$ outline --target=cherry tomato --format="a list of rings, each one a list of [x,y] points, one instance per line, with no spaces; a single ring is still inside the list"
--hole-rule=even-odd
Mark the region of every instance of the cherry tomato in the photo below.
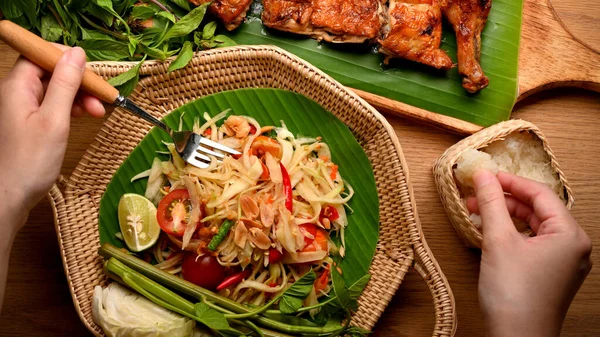
[[[269,264],[273,264],[278,262],[282,259],[283,255],[283,254],[276,249],[274,248],[270,248],[269,251]]]
[[[322,250],[323,251],[328,251],[328,236],[326,231],[318,228],[316,230],[315,239],[309,244],[304,247],[301,251],[302,252],[309,252]]]
[[[159,203],[157,210],[157,218],[159,225],[163,231],[169,234],[180,237],[184,234],[191,210],[191,205],[189,193],[186,189],[177,189],[164,196]]]
[[[199,257],[194,253],[186,253],[182,265],[182,275],[184,279],[206,289],[215,290],[217,286],[223,282],[225,278],[225,267],[219,264],[215,257],[207,255]]]

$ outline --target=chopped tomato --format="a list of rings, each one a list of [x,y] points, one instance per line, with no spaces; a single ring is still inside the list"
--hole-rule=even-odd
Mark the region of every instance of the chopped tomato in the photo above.
[[[253,135],[256,134],[257,129],[256,128],[253,124],[250,124],[250,131],[249,133]]]
[[[325,269],[321,274],[314,282],[314,287],[316,292],[322,291],[323,290],[327,287],[329,280],[330,271],[329,269]]]
[[[265,180],[269,179],[270,174],[268,169],[266,165],[264,164],[262,160],[260,161],[262,168],[262,173],[260,177],[261,180]]]
[[[275,140],[262,135],[255,138],[251,146],[251,150],[252,154],[260,158],[264,156],[268,152],[276,158],[281,158],[282,154],[282,149],[280,144]]]
[[[303,224],[299,225],[300,230],[301,232],[304,236],[304,240],[305,246],[311,244],[316,236],[316,231],[317,229],[315,225],[310,223],[305,223],[307,224]],[[304,233],[308,233],[310,235],[304,235]]]
[[[328,237],[327,232],[319,228],[312,224],[303,224],[299,226],[302,230],[304,230],[311,234],[314,238],[312,239],[305,236],[305,245],[301,252],[309,252],[321,250],[328,251]]]
[[[320,219],[326,218],[332,221],[339,219],[339,214],[337,210],[334,206],[328,205],[321,210]]]
[[[283,254],[276,249],[274,248],[270,248],[269,251],[269,264],[273,264],[278,262],[282,259],[283,255]]]
[[[163,231],[169,234],[180,237],[183,235],[188,223],[191,210],[191,205],[189,193],[186,189],[177,189],[164,196],[159,203],[157,210],[157,218],[159,225]]]
[[[204,132],[204,136],[210,136],[212,134],[212,130],[211,128],[207,128]]]

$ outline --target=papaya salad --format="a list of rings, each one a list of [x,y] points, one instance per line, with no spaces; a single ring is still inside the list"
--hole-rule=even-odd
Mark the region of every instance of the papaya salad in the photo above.
[[[238,302],[259,306],[265,303],[276,294],[284,291],[311,269],[317,274],[313,289],[305,301],[305,306],[316,305],[320,296],[326,296],[331,290],[331,268],[335,268],[331,255],[345,256],[344,232],[347,225],[348,202],[355,192],[341,176],[337,166],[331,159],[330,147],[319,138],[297,137],[281,121],[281,126],[262,126],[253,117],[230,115],[225,111],[213,117],[204,114],[204,124],[196,117],[192,131],[242,153],[238,156],[226,156],[221,162],[212,156],[209,168],[199,168],[185,163],[175,150],[174,145],[166,143],[168,150],[156,157],[150,169],[135,176],[132,180],[148,178],[145,197],[156,205],[156,217],[160,230],[157,241],[146,250],[159,268]],[[130,216],[121,224],[121,228],[136,236],[144,235],[140,226],[135,227],[135,219]]]

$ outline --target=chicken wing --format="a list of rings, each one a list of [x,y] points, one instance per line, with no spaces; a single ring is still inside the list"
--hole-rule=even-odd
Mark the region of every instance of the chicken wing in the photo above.
[[[439,48],[441,42],[442,24],[442,15],[438,0],[390,0],[389,9],[389,31],[383,39],[378,40],[381,46],[380,51],[386,55],[384,63],[388,63],[390,58],[403,58],[422,63],[440,69],[450,69],[455,65],[447,54]]]
[[[452,25],[456,34],[457,46],[458,70],[462,77],[462,86],[469,92],[474,93],[488,86],[489,80],[484,74],[479,63],[480,55],[481,37],[481,33],[485,25],[491,6],[491,0],[444,0],[442,7],[443,13]]]
[[[228,30],[231,31],[237,28],[242,23],[253,0],[189,0],[189,2],[197,6],[212,1],[212,3],[209,8],[209,12],[220,19]]]
[[[344,42],[361,43],[377,37],[384,21],[383,12],[383,6],[380,0],[355,0],[351,1],[343,0],[263,0],[264,9],[262,16],[263,23],[268,27],[299,34],[310,35],[317,39],[332,42]]]

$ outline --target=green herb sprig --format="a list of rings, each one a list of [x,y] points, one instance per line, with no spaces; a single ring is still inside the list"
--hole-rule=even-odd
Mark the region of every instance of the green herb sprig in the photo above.
[[[223,35],[217,35],[217,22],[204,22],[205,15],[210,2],[193,8],[187,0],[18,0],[0,0],[0,17],[10,20],[51,42],[56,42],[71,46],[80,46],[85,50],[89,61],[139,61],[139,64],[110,82],[124,95],[129,95],[137,85],[142,62],[146,59],[164,60],[174,55],[178,55],[169,66],[169,72],[185,67],[191,60],[195,51],[219,47],[235,45],[234,41]]]

